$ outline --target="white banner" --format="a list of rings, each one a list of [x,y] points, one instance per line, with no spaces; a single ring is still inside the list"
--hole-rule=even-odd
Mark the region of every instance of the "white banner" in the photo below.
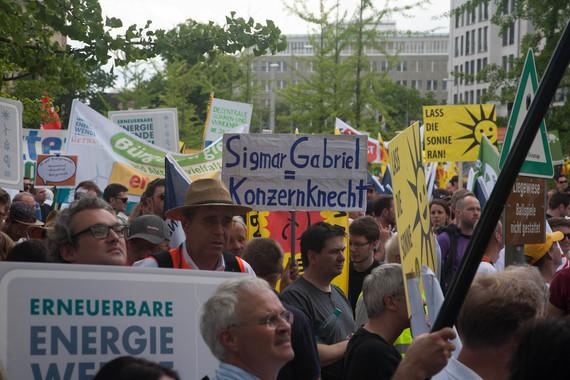
[[[179,140],[178,113],[176,108],[162,108],[160,109],[146,109],[118,111],[110,111],[108,114],[110,120],[124,129],[149,143],[163,148],[171,152],[179,152],[178,144]]]
[[[131,355],[155,361],[176,369],[183,379],[200,379],[206,375],[212,377],[218,364],[200,335],[199,322],[202,306],[221,281],[244,274],[206,271],[194,271],[178,270],[60,264],[0,263],[0,367],[5,368],[7,379],[91,379],[104,363],[122,355]]]
[[[23,180],[23,163],[21,159],[22,155],[21,140],[23,125],[22,119],[23,107],[21,102],[12,99],[0,98],[0,180],[0,186],[17,189],[21,189]]]
[[[335,128],[338,129],[339,133],[345,135],[360,135],[367,136],[367,157],[368,163],[381,163],[381,153],[379,143],[377,139],[372,138],[361,132],[352,127],[337,117],[335,120]]]
[[[74,99],[69,124],[67,154],[78,156],[78,170],[76,179],[78,183],[84,180],[94,180],[102,190],[110,182],[119,183],[129,188],[129,194],[140,195],[149,181],[158,177],[164,177],[164,157],[168,152],[184,170],[191,179],[210,175],[215,172],[221,170],[221,139],[199,153],[188,155],[171,153],[157,146],[151,144],[124,130],[94,110]]]
[[[332,210],[349,211],[364,210],[366,205],[367,169],[365,136],[267,134],[224,134],[223,146],[222,178],[236,203],[249,206],[259,210]]]
[[[207,147],[215,141],[222,137],[224,133],[236,132],[237,133],[248,133],[251,121],[252,113],[252,105],[250,104],[213,98],[210,106],[204,133],[204,146]],[[242,128],[239,131],[235,128]]]

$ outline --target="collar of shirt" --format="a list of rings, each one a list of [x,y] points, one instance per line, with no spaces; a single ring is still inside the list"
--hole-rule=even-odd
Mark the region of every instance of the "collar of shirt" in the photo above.
[[[182,245],[182,253],[184,258],[189,265],[191,269],[200,269],[190,256],[187,249],[186,241],[184,241]],[[225,262],[223,256],[221,254],[214,270],[217,271],[225,271]]]
[[[216,371],[216,374],[214,380],[260,380],[260,379],[240,368],[230,364],[222,362],[219,367]]]

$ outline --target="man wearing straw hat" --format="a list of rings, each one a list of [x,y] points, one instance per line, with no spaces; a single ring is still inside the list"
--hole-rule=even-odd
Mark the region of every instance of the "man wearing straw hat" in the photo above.
[[[135,266],[150,267],[164,267],[186,269],[192,269],[254,273],[250,265],[240,258],[222,251],[228,238],[229,230],[233,216],[242,215],[252,210],[248,207],[237,205],[233,202],[228,191],[219,180],[207,178],[192,182],[185,195],[184,205],[168,210],[165,215],[169,219],[180,220],[187,240],[179,246],[170,250],[157,253],[134,264]]]

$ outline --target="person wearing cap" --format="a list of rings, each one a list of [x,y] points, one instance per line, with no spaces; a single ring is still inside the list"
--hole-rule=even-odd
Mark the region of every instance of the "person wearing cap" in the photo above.
[[[22,241],[29,238],[29,228],[32,226],[40,226],[44,224],[41,221],[37,220],[34,206],[20,201],[16,201],[10,206],[9,214],[4,227],[4,232],[15,242]]]
[[[111,206],[101,198],[88,196],[72,203],[70,207],[62,211],[52,230],[48,231],[48,241],[51,252],[52,260],[61,263],[107,265],[125,266],[127,262],[127,254],[125,238],[127,226],[119,222]]]
[[[524,244],[524,255],[528,264],[537,267],[544,279],[546,284],[550,284],[556,272],[556,268],[562,263],[562,256],[559,247],[554,243],[564,239],[564,235],[561,231],[556,231],[551,233],[546,233],[546,238],[544,243],[534,244]]]
[[[168,245],[170,237],[170,233],[167,225],[162,218],[153,214],[139,216],[129,224],[129,233],[127,241],[128,265],[131,265],[135,262],[143,259],[157,252],[170,249]]]
[[[234,204],[228,191],[218,179],[205,178],[197,180],[191,183],[185,195],[184,205],[166,211],[166,218],[181,221],[186,238],[185,242],[178,247],[171,249],[168,254],[162,253],[155,254],[134,264],[135,266],[150,267],[166,267],[184,269],[192,269],[239,272],[246,272],[254,275],[253,270],[249,264],[240,258],[223,251],[228,237],[233,216],[242,215],[248,212],[251,208]]]

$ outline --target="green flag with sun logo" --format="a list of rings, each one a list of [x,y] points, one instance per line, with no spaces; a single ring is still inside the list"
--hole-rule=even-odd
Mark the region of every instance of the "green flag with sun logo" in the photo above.
[[[497,127],[495,123],[496,117],[495,106],[491,104],[475,105],[424,106],[423,109],[425,162],[466,161],[473,161],[477,160],[483,135],[493,144],[497,142]]]

